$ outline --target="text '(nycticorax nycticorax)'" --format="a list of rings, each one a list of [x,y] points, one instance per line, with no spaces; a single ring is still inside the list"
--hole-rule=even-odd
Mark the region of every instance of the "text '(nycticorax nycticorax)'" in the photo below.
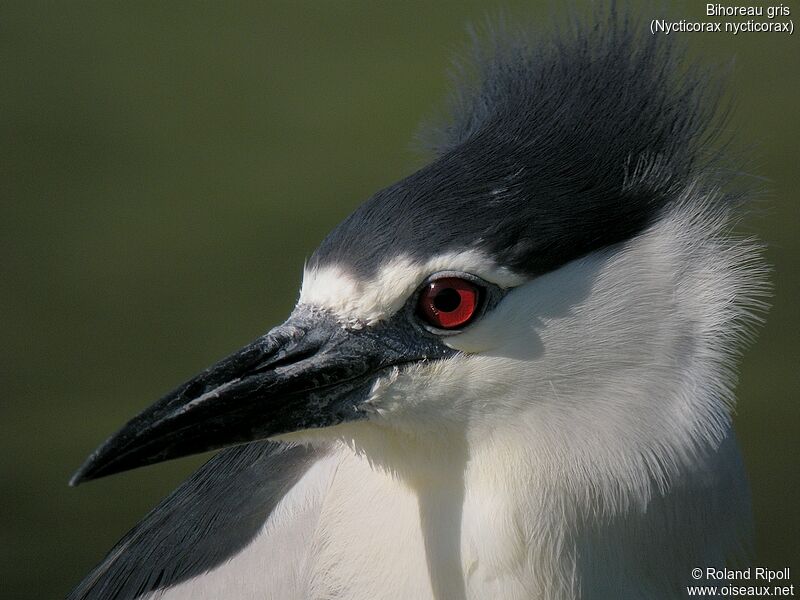
[[[432,162],[366,201],[326,238],[306,264],[299,302],[287,321],[186,383],[134,418],[92,455],[72,479],[74,484],[160,461],[226,447],[134,528],[71,594],[71,599],[548,599],[656,599],[681,597],[692,568],[720,565],[737,552],[749,521],[748,492],[731,422],[736,356],[762,302],[766,278],[757,243],[729,234],[743,201],[714,143],[717,90],[707,72],[685,63],[672,38],[651,37],[626,18],[614,16],[564,29],[552,37],[500,29],[475,46],[473,66],[462,69],[447,119],[427,133]]]

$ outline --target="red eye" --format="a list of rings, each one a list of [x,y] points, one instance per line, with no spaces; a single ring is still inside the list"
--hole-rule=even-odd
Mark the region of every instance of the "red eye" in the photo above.
[[[448,277],[431,281],[421,292],[418,304],[418,312],[425,321],[436,328],[445,329],[454,329],[466,325],[475,315],[479,306],[481,289],[470,281],[455,277]]]

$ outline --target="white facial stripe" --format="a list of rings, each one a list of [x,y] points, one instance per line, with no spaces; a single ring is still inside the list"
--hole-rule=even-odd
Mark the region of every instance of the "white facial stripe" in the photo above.
[[[504,288],[516,287],[528,279],[504,267],[499,267],[486,255],[476,250],[440,254],[423,263],[416,262],[404,256],[397,257],[382,268],[375,278],[366,281],[358,279],[344,268],[334,265],[321,268],[305,269],[299,304],[323,308],[336,314],[342,322],[352,326],[367,325],[386,319],[402,307],[413,292],[429,275],[442,271],[461,271],[472,274]]]

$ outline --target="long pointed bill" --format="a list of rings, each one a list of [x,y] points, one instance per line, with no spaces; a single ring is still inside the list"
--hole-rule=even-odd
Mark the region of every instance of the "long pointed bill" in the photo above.
[[[331,316],[299,309],[286,322],[187,382],[135,417],[93,453],[71,479],[72,485],[145,465],[299,430],[323,427],[361,418],[366,414],[361,406],[376,378],[389,367],[440,356],[448,351],[433,342],[409,348],[404,342],[409,338],[391,327],[367,328],[355,331],[343,329]]]

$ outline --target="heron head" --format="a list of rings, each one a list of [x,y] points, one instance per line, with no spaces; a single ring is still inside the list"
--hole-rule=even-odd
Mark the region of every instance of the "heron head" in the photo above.
[[[299,303],[287,321],[178,388],[132,420],[91,456],[72,481],[76,483],[167,459],[264,438],[307,440],[344,438],[369,450],[389,438],[432,447],[457,438],[466,450],[499,438],[581,457],[576,466],[623,464],[632,456],[662,458],[691,452],[696,439],[717,439],[727,428],[731,357],[748,302],[728,302],[753,279],[740,265],[752,263],[752,248],[725,240],[725,222],[735,204],[701,160],[714,113],[704,73],[681,70],[673,48],[616,22],[607,30],[576,30],[573,41],[522,52],[513,34],[479,52],[480,60],[455,97],[451,119],[432,136],[433,160],[419,171],[372,196],[330,234],[307,263]]]

